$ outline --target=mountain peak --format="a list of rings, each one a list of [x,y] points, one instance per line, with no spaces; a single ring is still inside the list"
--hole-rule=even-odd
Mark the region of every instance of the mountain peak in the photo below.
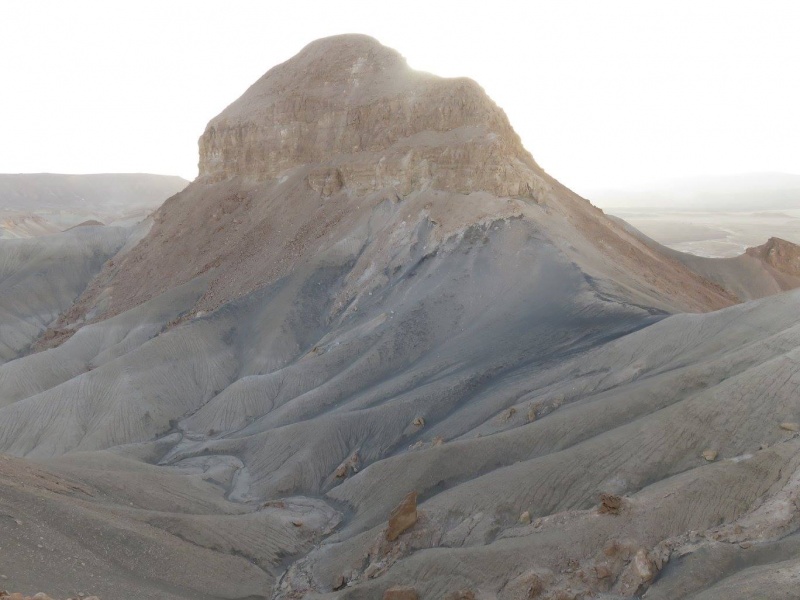
[[[403,194],[422,187],[468,192],[477,189],[503,195],[523,195],[532,188],[530,168],[538,169],[504,114],[477,83],[467,78],[445,79],[410,69],[401,55],[366,35],[343,35],[312,42],[294,57],[270,70],[209,124],[200,140],[200,177],[209,183],[239,176],[261,181],[277,178],[294,167],[324,164],[338,170],[343,186],[362,192],[394,186]],[[426,165],[414,182],[406,181],[402,174],[414,163]],[[441,164],[450,174],[446,181],[425,176]],[[470,181],[469,188],[459,189],[458,181]],[[453,147],[460,148],[455,158],[452,153]]]

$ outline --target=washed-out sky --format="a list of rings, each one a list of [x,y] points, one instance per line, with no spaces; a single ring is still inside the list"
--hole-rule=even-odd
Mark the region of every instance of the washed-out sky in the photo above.
[[[580,193],[599,188],[622,188],[684,177],[770,171],[800,174],[800,1],[674,0],[423,1],[383,2],[370,1],[122,0],[0,1],[0,172],[151,172],[196,177],[197,141],[207,122],[271,67],[287,59],[315,38],[349,32],[366,33],[401,51],[412,67],[445,76],[467,76],[477,80],[507,113],[527,148],[547,171]]]

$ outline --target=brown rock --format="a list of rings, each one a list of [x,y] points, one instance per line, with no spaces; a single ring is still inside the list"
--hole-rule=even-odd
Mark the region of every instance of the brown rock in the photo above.
[[[635,554],[620,576],[614,588],[615,591],[625,596],[633,596],[644,585],[650,582],[654,578],[657,571],[655,565],[645,550],[640,548]]]
[[[528,422],[533,422],[537,419],[536,408],[533,406],[531,406],[528,411],[527,414],[527,418]]]
[[[344,576],[342,575],[338,575],[338,576],[334,578],[332,589],[335,591],[342,589],[346,584],[346,581]]]
[[[425,423],[425,421],[423,417],[419,416],[412,421],[412,424],[416,427],[424,427]]]
[[[340,170],[336,168],[322,168],[311,172],[307,178],[308,183],[311,188],[318,192],[324,197],[329,197],[340,191],[344,186],[343,176]]]
[[[608,566],[600,564],[594,567],[595,573],[598,579],[605,579],[611,577],[612,573]]]
[[[553,576],[550,571],[542,569],[528,571],[509,581],[503,589],[500,596],[501,600],[526,600],[538,598],[549,584],[552,583]]]
[[[476,597],[474,591],[467,589],[463,589],[458,591],[452,592],[445,596],[444,600],[475,600]]]
[[[771,266],[772,268],[795,277],[800,276],[800,249],[796,244],[776,237],[772,237],[766,243],[761,246],[748,248],[745,254],[755,257]]]
[[[394,586],[385,591],[383,596],[383,600],[420,600],[415,588],[408,586]]]
[[[413,491],[408,493],[398,506],[390,513],[388,527],[385,538],[389,541],[394,541],[405,531],[414,525],[417,520],[417,492]]]
[[[531,522],[531,516],[529,511],[525,511],[520,515],[519,520],[519,522],[523,524],[530,524]]]
[[[433,438],[432,442],[432,446],[436,447],[440,446],[444,443],[444,439],[440,436],[437,436]]]
[[[371,579],[376,577],[386,570],[385,565],[377,563],[371,563],[364,571],[364,575],[367,579]]]
[[[622,507],[622,498],[619,496],[611,494],[601,494],[601,503],[598,511],[602,514],[606,514],[619,515]]]
[[[701,456],[702,456],[706,461],[711,462],[717,459],[718,453],[716,450],[708,449],[704,451],[703,451]]]
[[[500,414],[498,418],[501,423],[508,422],[516,414],[517,410],[515,407],[511,407]]]
[[[794,432],[800,432],[800,423],[792,422],[784,422],[780,424],[780,428],[787,431]]]
[[[345,460],[336,470],[333,475],[337,478],[344,478],[348,476],[350,472],[357,473],[359,469],[359,464],[360,458],[358,452],[356,452]]]

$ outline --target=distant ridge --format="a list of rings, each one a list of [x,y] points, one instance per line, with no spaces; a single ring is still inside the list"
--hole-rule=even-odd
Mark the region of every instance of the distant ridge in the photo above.
[[[669,209],[688,211],[727,211],[731,212],[800,209],[800,175],[784,173],[753,173],[739,175],[684,179],[622,189],[601,189],[588,192],[588,197],[602,208],[653,208],[662,210]]]
[[[0,174],[0,237],[29,237],[66,229],[84,221],[93,220],[109,223],[132,222],[140,220],[159,206],[169,197],[183,189],[189,183],[180,177],[148,174],[100,174],[78,175],[40,173],[36,174]]]

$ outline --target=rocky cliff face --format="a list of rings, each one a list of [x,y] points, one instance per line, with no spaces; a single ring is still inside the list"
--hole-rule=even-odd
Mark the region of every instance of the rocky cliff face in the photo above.
[[[793,277],[800,277],[800,246],[779,238],[772,237],[766,243],[760,246],[747,249],[746,254],[758,258],[776,270],[783,274]]]
[[[486,191],[498,196],[531,195],[537,168],[503,113],[474,81],[466,79],[444,79],[411,70],[398,53],[365,36],[342,36],[313,42],[288,62],[273,68],[209,124],[200,140],[200,178],[210,182],[241,176],[260,181],[272,179],[298,167],[306,169],[310,185],[328,196],[344,187],[360,195],[391,186],[402,195],[426,187],[462,193]]]

